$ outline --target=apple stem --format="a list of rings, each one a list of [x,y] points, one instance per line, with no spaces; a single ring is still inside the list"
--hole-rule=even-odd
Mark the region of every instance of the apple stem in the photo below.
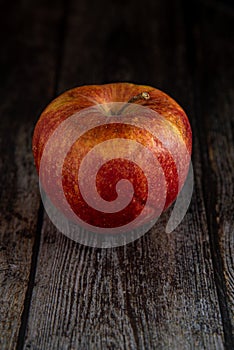
[[[127,106],[128,103],[133,103],[139,100],[149,100],[150,98],[150,94],[147,92],[143,92],[139,94],[134,96],[119,110],[118,115],[123,112],[123,111]]]
[[[148,92],[143,92],[139,94],[132,97],[128,102],[129,103],[134,103],[136,101],[141,99],[148,100],[150,99],[150,96]]]

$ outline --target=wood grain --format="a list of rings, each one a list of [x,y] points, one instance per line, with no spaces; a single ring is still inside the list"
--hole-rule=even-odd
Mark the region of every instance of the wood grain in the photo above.
[[[1,156],[0,165],[1,180],[0,185],[1,200],[0,205],[0,290],[0,349],[16,349],[18,333],[21,325],[21,318],[28,306],[30,294],[30,272],[33,256],[38,239],[36,235],[38,213],[40,201],[38,186],[38,180],[35,170],[31,149],[31,140],[34,123],[42,107],[43,103],[53,96],[54,80],[54,74],[56,66],[56,55],[57,51],[56,32],[51,25],[57,26],[62,12],[59,8],[55,10],[39,1],[34,2],[34,6],[30,7],[26,1],[15,3],[9,2],[1,7],[0,21],[1,25],[1,39],[0,74],[1,78],[0,91],[0,113],[1,117],[0,128],[0,152]]]
[[[116,249],[102,250],[80,246],[58,233],[45,215],[43,226],[35,284],[33,292],[24,349],[43,349],[224,349],[223,328],[212,263],[212,252],[204,202],[202,180],[204,175],[200,155],[201,141],[197,132],[197,126],[194,90],[188,59],[183,12],[179,1],[176,5],[168,0],[139,6],[135,3],[102,2],[97,5],[90,3],[72,1],[69,6],[64,45],[64,52],[58,84],[58,91],[62,91],[73,86],[117,80],[139,82],[156,86],[168,92],[187,108],[194,130],[194,150],[193,159],[195,174],[195,189],[190,208],[182,224],[171,234],[165,234],[165,226],[169,216],[168,211],[149,233],[134,243]]]
[[[206,202],[206,211],[210,234],[210,239],[215,277],[224,329],[226,347],[232,349],[234,342],[234,253],[234,223],[233,216],[234,206],[233,202],[234,194],[234,171],[234,141],[233,137],[234,123],[233,113],[234,105],[234,92],[233,88],[234,70],[233,64],[234,56],[234,46],[230,44],[234,37],[234,30],[233,26],[234,16],[233,7],[220,6],[219,2],[204,4],[196,9],[202,14],[200,18],[195,15],[192,19],[193,23],[194,51],[195,62],[193,66],[196,74],[195,83],[197,94],[197,118],[199,122],[199,128],[200,136],[203,141],[200,147],[203,167],[203,185]]]

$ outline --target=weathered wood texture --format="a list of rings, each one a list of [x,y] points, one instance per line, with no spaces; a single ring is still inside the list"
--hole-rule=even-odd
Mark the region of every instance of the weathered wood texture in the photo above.
[[[234,127],[234,90],[233,86],[234,76],[234,24],[234,7],[220,6],[220,1],[197,7],[197,11],[189,16],[193,24],[190,40],[194,42],[194,49],[193,53],[196,61],[193,65],[195,75],[194,80],[197,102],[197,118],[199,122],[199,131],[201,141],[200,148],[203,170],[203,186],[207,218],[210,235],[210,240],[215,277],[224,329],[225,342],[228,347],[234,348],[234,214],[234,139],[233,135]]]
[[[9,32],[20,54],[16,60],[11,42],[5,44],[8,51],[0,59],[13,67],[10,77],[5,74],[5,83],[1,81],[0,88],[4,103],[1,104],[1,157],[2,180],[0,186],[2,193],[1,210],[3,218],[1,225],[1,305],[0,344],[2,349],[15,349],[18,337],[18,349],[163,349],[232,349],[233,323],[233,202],[233,116],[232,85],[234,70],[232,63],[233,51],[233,12],[219,2],[195,3],[190,10],[186,2],[168,0],[145,3],[118,1],[87,2],[71,0],[63,4],[36,0],[33,4],[22,2],[10,17]],[[188,212],[182,224],[171,234],[165,234],[165,228],[170,212],[165,213],[152,230],[139,240],[124,247],[104,250],[85,247],[75,243],[57,232],[45,214],[40,238],[40,217],[37,225],[39,197],[30,148],[30,141],[33,125],[40,110],[54,94],[77,85],[109,82],[128,81],[153,85],[167,92],[180,102],[188,113],[194,130],[193,161],[195,176],[194,195]],[[4,154],[8,139],[10,147]],[[23,25],[17,34],[17,24]],[[20,110],[21,119],[14,116]]]
[[[35,256],[38,237],[36,239],[38,214],[40,199],[38,188],[38,178],[36,174],[31,149],[31,138],[34,125],[44,103],[53,97],[58,48],[57,31],[60,19],[63,13],[58,4],[56,9],[51,5],[37,1],[33,6],[24,1],[16,3],[9,2],[1,5],[0,24],[1,28],[0,83],[0,172],[1,176],[0,189],[1,196],[0,207],[0,326],[0,349],[15,349],[22,318],[29,305],[31,285],[29,279],[34,275]]]

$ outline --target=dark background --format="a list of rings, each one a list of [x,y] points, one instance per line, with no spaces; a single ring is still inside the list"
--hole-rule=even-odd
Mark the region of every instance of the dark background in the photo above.
[[[234,274],[233,179],[234,149],[233,145],[234,69],[234,9],[232,1],[181,1],[164,0],[141,2],[129,1],[23,0],[18,2],[1,1],[0,28],[0,152],[1,192],[0,249],[0,345],[1,349],[210,349],[232,349],[234,345]],[[49,101],[66,89],[81,85],[106,83],[124,81],[154,86],[166,92],[178,101],[188,114],[193,130],[193,163],[195,175],[194,195],[188,212],[181,225],[171,234],[164,233],[169,214],[165,213],[155,227],[142,238],[124,247],[105,250],[84,247],[71,241],[56,231],[44,212],[40,200],[37,175],[34,167],[31,146],[33,129],[40,114]]]

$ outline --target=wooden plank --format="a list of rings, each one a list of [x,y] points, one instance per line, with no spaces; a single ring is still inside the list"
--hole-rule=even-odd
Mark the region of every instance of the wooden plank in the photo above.
[[[190,209],[181,226],[170,234],[165,234],[165,226],[169,216],[169,212],[165,214],[154,228],[147,234],[137,241],[124,247],[105,250],[84,247],[75,243],[58,233],[46,216],[43,226],[38,265],[25,342],[25,348],[42,349],[210,349],[223,349],[223,330],[214,278],[201,181],[202,175],[199,141],[195,130],[194,149],[195,190]],[[139,6],[136,2],[120,4],[105,1],[90,9],[83,0],[78,4],[73,1],[70,10],[65,43],[65,52],[59,84],[60,91],[76,85],[105,82],[114,80],[139,82],[154,85],[167,91],[186,107],[196,130],[197,125],[195,117],[192,82],[188,70],[182,13],[179,3],[172,5],[170,1],[158,2]]]
[[[27,317],[27,311],[30,300],[33,272],[39,239],[36,235],[38,214],[40,199],[38,188],[38,179],[33,162],[31,147],[31,138],[35,121],[41,110],[43,103],[53,96],[54,84],[54,70],[58,48],[58,42],[56,32],[62,12],[60,4],[56,2],[57,7],[37,1],[31,6],[24,1],[15,3],[9,2],[1,7],[0,23],[1,27],[0,83],[0,119],[0,171],[1,175],[0,190],[1,195],[0,210],[0,304],[0,349],[16,349],[18,332],[21,328],[23,334],[24,325],[21,325],[21,317],[24,322]]]
[[[220,3],[213,3],[207,2],[196,9],[202,14],[199,21],[198,15],[193,18],[193,30],[192,34],[195,46],[194,55],[196,61],[193,67],[196,75],[195,82],[198,103],[197,112],[200,133],[203,141],[201,148],[204,172],[203,177],[207,216],[209,227],[213,262],[222,318],[223,322],[226,347],[232,349],[234,342],[234,224],[233,216],[234,181],[234,141],[233,137],[234,123],[233,113],[234,107],[234,93],[233,89],[234,69],[233,65],[234,55],[234,29],[233,25],[234,17],[233,7],[227,3],[226,6],[220,6]]]

